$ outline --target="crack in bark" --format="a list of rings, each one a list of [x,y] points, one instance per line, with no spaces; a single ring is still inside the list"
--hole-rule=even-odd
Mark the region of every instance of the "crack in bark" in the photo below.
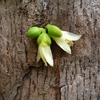
[[[61,100],[61,96],[60,85],[60,73],[58,64],[59,60],[60,59],[55,59],[55,79],[56,77],[55,81],[57,89],[56,92],[56,100]]]
[[[25,78],[26,78],[30,76],[31,74],[31,72],[32,68],[30,67],[25,71],[27,71],[24,75],[22,79],[24,82]]]
[[[17,90],[16,96],[15,94],[14,100],[16,100],[17,96],[18,96],[18,92],[21,91],[22,86],[18,86],[16,92]],[[21,100],[21,97],[20,98]]]

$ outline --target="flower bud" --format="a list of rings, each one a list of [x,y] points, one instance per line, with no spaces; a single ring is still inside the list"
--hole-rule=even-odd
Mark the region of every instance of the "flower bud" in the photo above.
[[[51,45],[51,39],[48,34],[44,33],[40,34],[37,40],[38,45],[40,45],[40,44],[44,46],[49,45]]]
[[[27,36],[31,38],[35,38],[39,36],[42,30],[43,29],[38,27],[34,26],[36,27],[32,27],[28,30],[27,35]]]
[[[57,26],[48,24],[46,26],[47,33],[51,36],[57,37],[61,37],[62,36],[62,32]]]

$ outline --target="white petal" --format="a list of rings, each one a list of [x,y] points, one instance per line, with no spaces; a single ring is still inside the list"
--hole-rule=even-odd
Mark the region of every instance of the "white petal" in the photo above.
[[[47,65],[47,63],[45,58],[43,52],[45,52],[44,47],[43,48],[40,44],[39,49],[39,53],[42,59],[45,64],[46,67]]]
[[[81,39],[79,38],[83,35],[77,35],[73,33],[66,31],[62,31],[62,35],[63,33],[62,38],[65,38],[72,41],[77,41],[75,40]]]
[[[53,58],[52,53],[50,47],[51,46],[45,46],[44,49],[43,54],[46,60],[49,64],[51,66],[53,66]]]
[[[57,44],[59,46],[65,51],[70,54],[71,54],[71,50],[69,45],[67,44],[63,38],[53,38]]]

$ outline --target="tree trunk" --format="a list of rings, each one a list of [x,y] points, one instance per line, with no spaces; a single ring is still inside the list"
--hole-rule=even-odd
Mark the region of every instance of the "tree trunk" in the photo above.
[[[100,0],[44,0],[0,0],[0,100],[100,100]],[[54,67],[47,66],[46,68],[41,60],[38,64],[36,61],[37,51],[37,45],[36,40],[29,39],[26,35],[28,29],[33,26],[36,25],[40,27],[44,27],[49,23],[54,24],[61,28],[62,30],[66,30],[78,34],[82,34],[81,39],[75,42],[72,48],[72,54],[70,55],[66,53],[62,50],[53,42],[51,47],[54,59]]]

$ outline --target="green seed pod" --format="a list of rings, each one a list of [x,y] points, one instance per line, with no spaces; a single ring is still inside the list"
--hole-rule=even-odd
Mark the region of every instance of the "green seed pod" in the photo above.
[[[51,39],[48,34],[44,33],[42,33],[42,35],[41,33],[37,39],[37,42],[39,46],[41,43],[44,44],[43,46],[45,46],[45,43],[47,45],[51,45]]]
[[[51,36],[57,37],[61,37],[62,36],[62,32],[61,31],[57,26],[48,24],[47,26],[46,24],[46,29],[48,34]]]
[[[35,38],[39,36],[42,30],[43,29],[38,27],[34,26],[36,27],[32,27],[28,30],[27,35],[27,36],[31,38]]]

